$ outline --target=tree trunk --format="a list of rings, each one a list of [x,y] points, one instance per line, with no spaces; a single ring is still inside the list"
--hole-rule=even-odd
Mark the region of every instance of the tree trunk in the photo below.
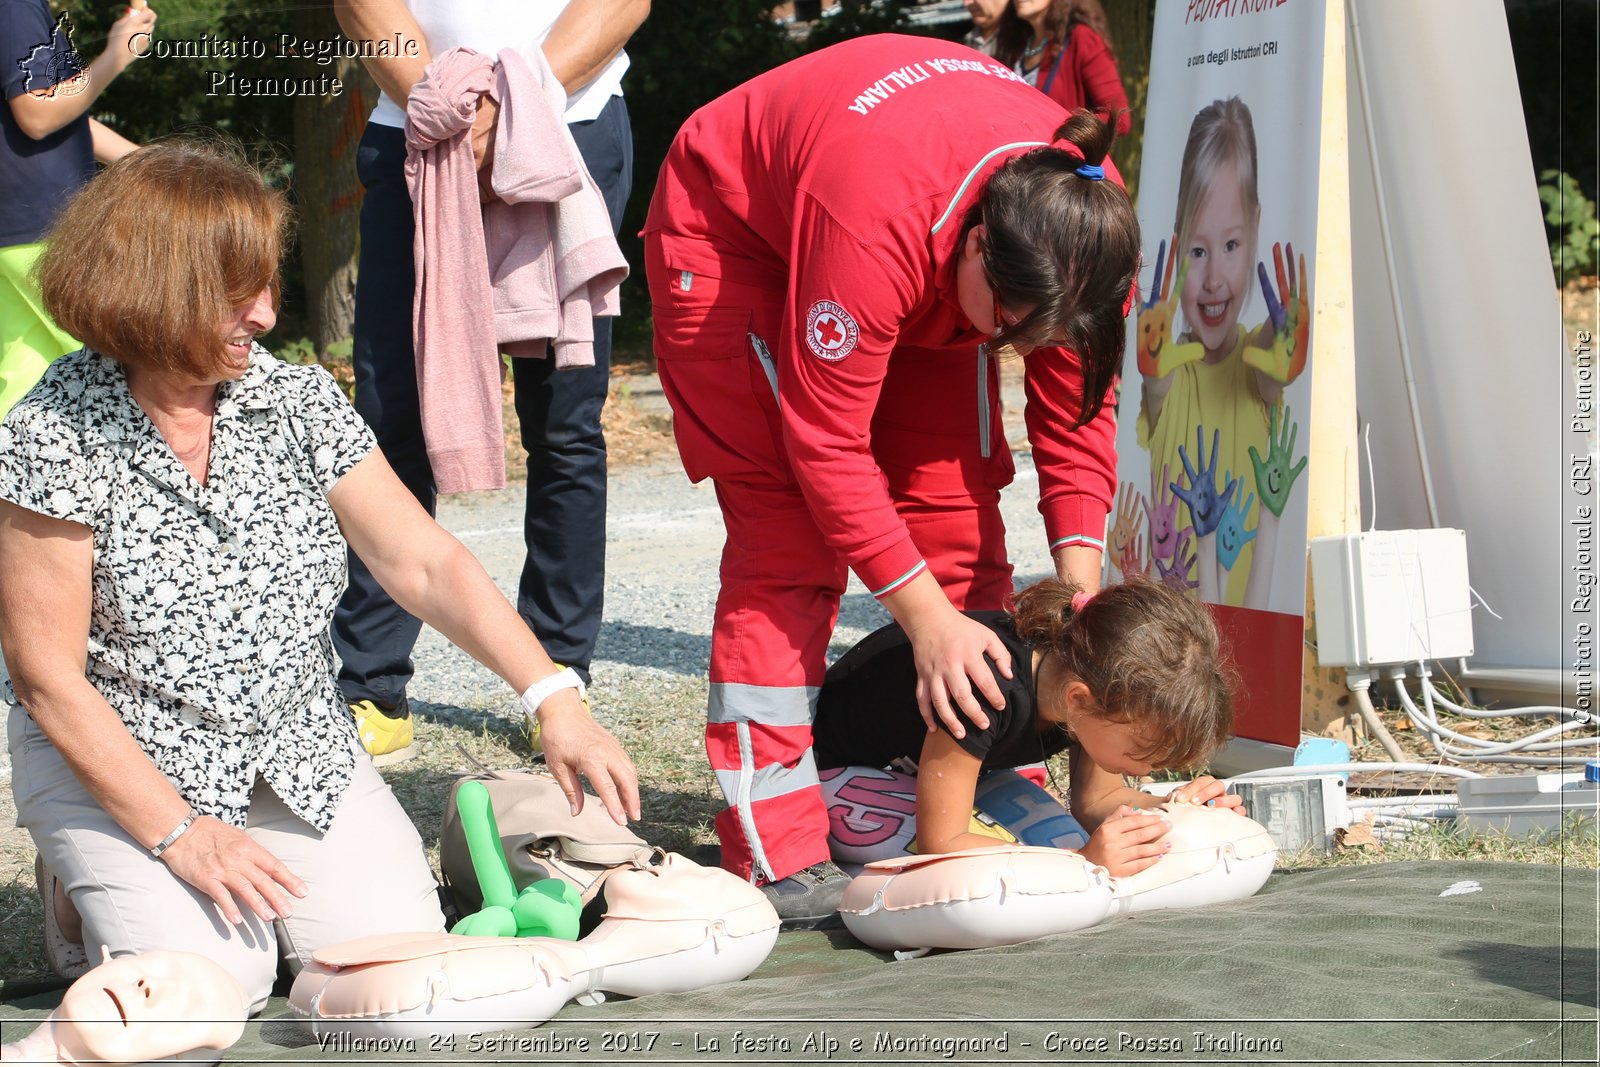
[[[1130,133],[1116,141],[1112,155],[1126,182],[1129,193],[1137,203],[1139,171],[1142,158],[1142,139],[1148,101],[1150,60],[1156,0],[1105,0],[1104,7],[1118,68],[1128,97],[1133,123]]]
[[[293,108],[295,183],[299,218],[298,238],[307,302],[307,325],[319,359],[326,357],[329,346],[352,336],[359,211],[362,193],[355,171],[356,150],[369,112],[377,98],[377,89],[357,59],[339,58],[323,69],[343,82],[343,91],[337,95],[296,97]],[[294,31],[303,40],[325,40],[340,33],[331,5],[325,2],[296,7],[293,14]]]

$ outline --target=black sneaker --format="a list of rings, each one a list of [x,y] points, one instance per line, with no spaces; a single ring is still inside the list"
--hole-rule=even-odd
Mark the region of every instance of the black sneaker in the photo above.
[[[780,930],[799,930],[814,929],[826,923],[836,915],[842,895],[852,878],[830,861],[823,861],[782,879],[758,886],[774,907],[781,921]]]

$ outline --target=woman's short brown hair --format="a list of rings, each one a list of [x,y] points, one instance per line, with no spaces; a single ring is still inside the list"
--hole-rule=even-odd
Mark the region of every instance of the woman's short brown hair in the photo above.
[[[155,143],[126,155],[84,186],[58,217],[36,271],[46,309],[60,327],[94,349],[120,362],[201,380],[212,377],[227,357],[218,331],[228,315],[268,288],[278,302],[280,258],[291,218],[287,202],[235,148],[222,141],[184,138]]]

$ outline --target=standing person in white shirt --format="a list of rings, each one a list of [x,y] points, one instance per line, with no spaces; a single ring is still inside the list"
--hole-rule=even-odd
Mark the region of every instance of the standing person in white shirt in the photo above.
[[[540,48],[568,94],[566,121],[617,228],[632,181],[632,137],[620,83],[629,61],[622,47],[648,14],[649,0],[335,0],[335,11],[343,32],[354,41],[416,40],[415,55],[370,57],[362,61],[383,91],[358,149],[357,168],[364,189],[353,352],[357,409],[372,427],[384,453],[409,490],[432,512],[436,492],[420,421],[411,314],[415,283],[412,203],[404,177],[406,100],[432,57],[458,45],[492,55],[505,48]],[[611,319],[596,318],[594,367],[555,372],[553,359],[514,360],[515,403],[529,459],[525,524],[527,554],[518,590],[518,611],[551,655],[586,681],[602,614],[607,451],[599,419],[609,380]],[[392,601],[355,556],[350,557],[350,584],[335,613],[332,636],[342,663],[339,680],[367,749],[381,764],[410,755],[412,720],[405,693],[420,623]],[[474,124],[473,145],[481,174],[492,165],[495,104],[485,99]]]

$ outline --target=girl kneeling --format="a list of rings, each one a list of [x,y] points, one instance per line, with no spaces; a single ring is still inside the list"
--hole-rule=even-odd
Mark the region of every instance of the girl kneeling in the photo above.
[[[1205,606],[1164,585],[1138,577],[1092,596],[1054,578],[1042,581],[1017,594],[1015,611],[966,613],[995,632],[1011,655],[1011,678],[989,663],[1007,703],[982,731],[956,709],[958,731],[927,720],[917,710],[917,672],[911,641],[896,623],[867,636],[829,670],[818,698],[814,743],[819,769],[853,766],[916,768],[916,848],[921,855],[994,845],[997,839],[970,831],[978,779],[987,772],[1030,764],[1069,751],[1069,810],[1090,834],[1081,854],[1120,877],[1153,865],[1169,847],[1162,840],[1168,826],[1158,814],[1142,812],[1165,800],[1128,786],[1124,778],[1201,765],[1229,735],[1234,677],[1221,657],[1219,634]],[[1209,775],[1174,790],[1171,798],[1238,809],[1242,802]]]

